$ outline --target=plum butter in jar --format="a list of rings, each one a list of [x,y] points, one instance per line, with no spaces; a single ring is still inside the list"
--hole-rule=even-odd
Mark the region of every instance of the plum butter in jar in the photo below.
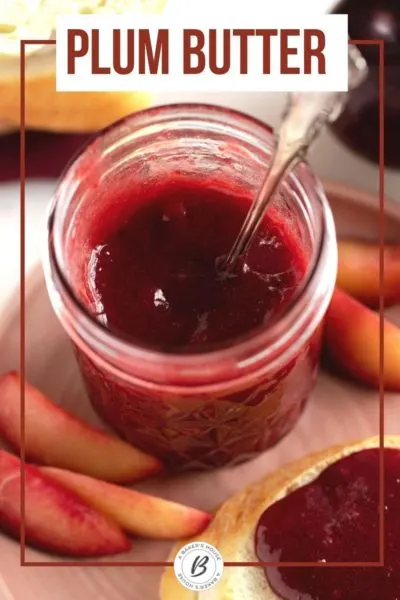
[[[275,144],[270,127],[243,114],[210,105],[180,104],[160,107],[137,113],[111,126],[88,145],[63,176],[54,195],[49,221],[49,252],[45,270],[49,293],[57,315],[72,341],[89,397],[100,416],[126,440],[163,460],[169,468],[183,470],[219,467],[245,461],[277,443],[296,423],[312,390],[318,367],[321,324],[333,291],[336,276],[337,254],[333,219],[322,188],[304,162],[286,178],[258,229],[249,250],[233,274],[223,275],[217,265],[230,249],[264,177]]]

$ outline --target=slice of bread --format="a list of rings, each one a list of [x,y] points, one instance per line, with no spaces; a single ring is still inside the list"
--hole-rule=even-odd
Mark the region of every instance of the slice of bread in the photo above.
[[[55,45],[26,45],[26,127],[57,132],[88,132],[95,131],[130,113],[147,107],[151,102],[151,95],[143,92],[56,92],[55,77]],[[0,130],[5,131],[20,128],[20,39],[54,39],[56,18],[60,14],[117,14],[153,12],[161,12],[167,0],[42,0],[36,3],[28,0],[0,0]]]
[[[213,545],[220,551],[225,562],[254,562],[258,560],[254,550],[254,534],[259,518],[268,507],[294,490],[315,480],[323,470],[336,461],[357,451],[379,446],[378,438],[371,438],[346,445],[336,446],[304,458],[294,463],[281,468],[260,482],[249,486],[236,494],[221,506],[207,530],[195,538]],[[201,593],[188,590],[181,585],[175,576],[173,568],[167,568],[162,579],[160,594],[161,600],[280,600],[269,586],[262,568],[230,567],[224,569],[223,577],[217,585],[209,590]],[[400,448],[400,436],[386,436],[385,446]],[[186,540],[172,550],[170,560],[173,561],[180,547],[190,542]]]

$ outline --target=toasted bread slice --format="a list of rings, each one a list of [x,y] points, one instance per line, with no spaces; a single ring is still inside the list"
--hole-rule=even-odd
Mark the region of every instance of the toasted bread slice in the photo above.
[[[205,532],[190,541],[199,540],[212,544],[220,551],[225,562],[254,562],[258,560],[254,550],[254,534],[259,518],[268,507],[291,492],[315,480],[323,470],[338,460],[363,449],[378,447],[379,443],[378,438],[370,438],[358,442],[336,446],[315,454],[310,455],[296,462],[281,468],[258,483],[250,485],[224,503],[217,512],[213,520]],[[216,586],[204,592],[191,591],[183,587],[175,576],[173,568],[167,568],[162,579],[160,594],[162,600],[280,600],[269,586],[262,569],[256,568],[230,567],[225,568],[222,579]],[[400,436],[386,436],[385,446],[400,448]],[[190,542],[187,540],[174,548],[169,559],[173,561],[180,547]]]
[[[128,114],[147,107],[151,102],[151,95],[143,92],[57,92],[55,80],[55,45],[26,45],[26,127],[57,132],[89,132],[98,130]],[[56,18],[61,14],[93,13],[102,14],[161,12],[167,0],[42,0],[37,5],[27,0],[0,0],[0,131],[7,131],[20,128],[20,39],[54,39]]]

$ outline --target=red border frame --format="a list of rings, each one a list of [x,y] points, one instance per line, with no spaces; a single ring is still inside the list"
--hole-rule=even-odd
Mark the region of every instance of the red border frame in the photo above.
[[[25,209],[26,158],[25,151],[25,109],[26,93],[25,78],[26,46],[36,44],[55,45],[55,40],[21,40],[20,47],[20,230],[21,246],[20,269],[20,304],[21,308],[20,321],[20,361],[21,383],[21,513],[20,552],[20,566],[43,567],[69,567],[74,566],[97,567],[158,567],[173,566],[173,562],[97,561],[52,561],[34,562],[25,560],[25,391],[25,344],[26,340],[25,297]],[[379,562],[337,562],[333,563],[305,562],[225,562],[224,567],[314,567],[323,568],[346,567],[383,567],[385,563],[384,494],[384,385],[383,378],[384,356],[384,299],[383,295],[384,249],[384,65],[384,40],[373,40],[350,40],[356,45],[378,45],[379,49],[379,202],[380,286],[379,314],[380,318],[380,373],[379,396],[379,556]]]

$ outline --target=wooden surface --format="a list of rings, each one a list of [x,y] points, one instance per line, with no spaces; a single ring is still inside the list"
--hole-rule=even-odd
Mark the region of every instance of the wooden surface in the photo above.
[[[138,487],[167,498],[175,499],[200,508],[211,509],[244,485],[263,476],[279,465],[331,444],[378,433],[378,393],[335,378],[321,371],[313,395],[299,423],[292,433],[275,448],[248,464],[231,469],[205,474],[189,475],[144,483]],[[151,567],[26,567],[22,569],[19,565],[19,544],[0,534],[0,600],[157,600],[160,569]],[[68,342],[50,306],[39,266],[28,278],[26,300],[27,348],[27,373],[29,380],[56,401],[77,414],[93,422],[99,422],[90,407],[82,390],[79,375]],[[352,235],[372,239],[378,236],[378,200],[366,194],[350,191],[341,186],[327,184],[326,188],[332,205],[339,235]],[[0,372],[19,367],[19,299],[15,296],[0,317]],[[165,560],[169,547],[168,543],[136,541],[130,555],[118,556],[115,560]],[[386,394],[386,432],[400,433],[400,396]],[[386,204],[386,234],[388,239],[400,241],[400,205]],[[29,549],[25,560],[48,561],[52,557]],[[389,311],[390,317],[400,324],[400,307]]]

